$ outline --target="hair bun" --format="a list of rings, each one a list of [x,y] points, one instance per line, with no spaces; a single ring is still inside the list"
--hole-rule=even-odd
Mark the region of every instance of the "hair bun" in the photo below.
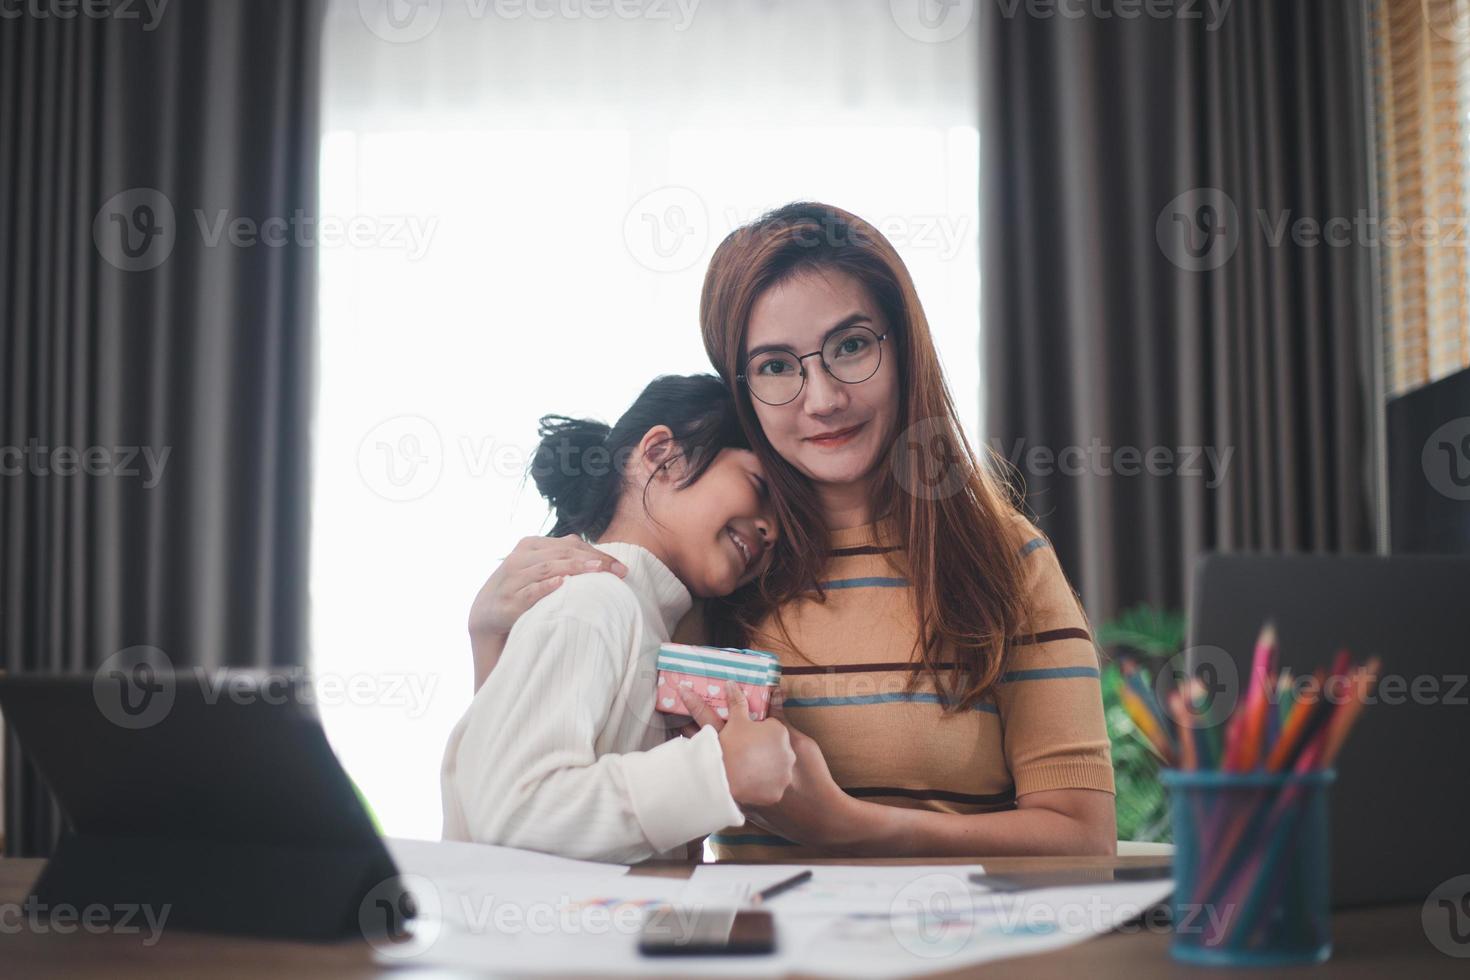
[[[605,446],[612,427],[599,421],[548,415],[541,417],[538,428],[539,442],[532,460],[531,474],[538,491],[549,503],[556,516],[556,522],[550,534],[560,535],[584,529],[596,515],[589,513],[602,495],[595,492],[612,473],[613,461]]]

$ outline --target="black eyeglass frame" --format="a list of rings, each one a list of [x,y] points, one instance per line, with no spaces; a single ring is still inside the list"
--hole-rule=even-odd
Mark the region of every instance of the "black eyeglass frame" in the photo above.
[[[770,352],[763,351],[749,357],[745,363],[746,370],[736,375],[736,380],[744,383],[751,396],[771,407],[778,407],[796,400],[804,391],[808,376],[804,361],[809,358],[822,355],[823,349],[819,349],[804,355],[793,355],[797,362],[801,380],[801,384],[790,398],[780,402],[771,402],[759,396],[751,386],[747,372],[750,363],[757,357]],[[887,330],[881,335],[864,326],[852,325],[834,330],[823,341],[823,348],[831,337],[843,331],[862,330],[876,338],[878,346],[878,359],[873,370],[867,377],[854,381],[847,381],[836,376],[825,358],[821,358],[822,367],[829,377],[840,383],[852,385],[864,383],[872,378],[881,367],[883,355],[883,344],[887,337]]]

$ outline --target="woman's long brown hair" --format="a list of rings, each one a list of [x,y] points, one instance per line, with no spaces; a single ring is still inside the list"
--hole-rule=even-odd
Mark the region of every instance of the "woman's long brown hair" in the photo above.
[[[1017,511],[1011,486],[981,465],[960,426],[919,299],[904,263],[884,236],[861,218],[829,205],[798,202],[775,210],[729,234],[713,255],[703,285],[700,314],[704,344],[715,368],[734,392],[740,418],[766,470],[782,530],[770,569],[757,584],[721,602],[707,604],[706,615],[715,642],[743,642],[771,613],[789,641],[780,607],[799,598],[826,598],[820,584],[830,548],[830,535],[810,481],[776,453],[762,430],[745,386],[738,382],[751,309],[765,291],[803,272],[839,270],[862,282],[888,321],[887,347],[897,354],[900,382],[898,436],[880,459],[871,502],[873,517],[895,533],[916,603],[920,659],[949,710],[963,710],[988,697],[1005,671],[1010,642],[1020,634],[1028,614],[1021,558],[1012,522]]]

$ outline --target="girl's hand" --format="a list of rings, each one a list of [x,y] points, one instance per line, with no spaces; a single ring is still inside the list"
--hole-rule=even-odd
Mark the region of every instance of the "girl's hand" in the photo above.
[[[726,684],[729,719],[721,720],[697,694],[681,689],[680,694],[696,723],[714,728],[718,733],[730,792],[737,804],[755,806],[775,803],[781,799],[791,782],[795,758],[786,728],[778,723],[752,720],[743,690],[733,684]]]
[[[609,571],[620,576],[627,575],[627,566],[573,535],[557,538],[536,536],[523,538],[483,585],[473,602],[469,616],[469,630],[472,638],[502,636],[508,634],[518,618],[537,601],[557,588],[566,576],[596,571]]]

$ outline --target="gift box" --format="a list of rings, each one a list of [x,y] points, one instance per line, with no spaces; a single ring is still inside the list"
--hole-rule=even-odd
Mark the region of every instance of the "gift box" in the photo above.
[[[768,715],[771,695],[781,682],[781,664],[775,655],[765,651],[668,643],[661,645],[656,663],[658,673],[656,707],[660,713],[687,716],[688,712],[678,692],[682,689],[693,691],[722,718],[727,718],[729,705],[725,695],[725,684],[737,684],[745,695],[752,718],[760,720]]]

